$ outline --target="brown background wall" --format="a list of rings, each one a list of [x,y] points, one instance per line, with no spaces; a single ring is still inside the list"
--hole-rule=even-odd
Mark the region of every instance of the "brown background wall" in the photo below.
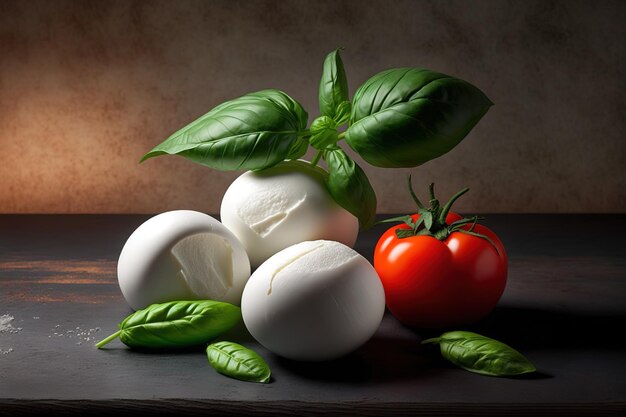
[[[468,137],[449,154],[413,170],[389,170],[365,167],[379,196],[379,212],[399,212],[412,208],[403,183],[407,172],[413,172],[419,190],[435,180],[443,199],[466,184],[473,190],[459,202],[457,209],[468,212],[626,212],[625,77],[626,2],[614,1],[297,1],[0,1],[0,213],[54,212],[156,212],[183,207],[217,213],[222,195],[237,173],[216,172],[175,157],[162,157],[137,165],[140,156],[172,132],[224,100],[267,87],[281,88],[305,105],[313,119],[317,114],[317,89],[323,56],[341,45],[352,92],[373,73],[394,66],[422,66],[461,77],[480,87],[496,104]]]

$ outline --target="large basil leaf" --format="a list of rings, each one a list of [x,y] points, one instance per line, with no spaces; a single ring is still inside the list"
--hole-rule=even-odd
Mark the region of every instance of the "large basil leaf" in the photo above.
[[[241,320],[240,308],[228,303],[208,300],[199,301],[176,301],[159,304],[154,304],[142,310],[139,310],[125,318],[119,326],[120,330],[95,345],[99,348],[117,337],[129,347],[153,348],[175,348],[199,345],[207,342],[228,330]]]
[[[398,68],[381,72],[364,83],[356,92],[353,101],[349,127],[345,137],[350,146],[370,164],[381,167],[411,167],[419,165],[447,153],[464,138],[488,110],[492,103],[478,88],[462,80],[424,69],[406,68]]]
[[[361,229],[366,229],[372,226],[375,221],[376,207],[377,203],[375,193],[367,177],[362,169],[341,149],[337,147],[333,149],[329,149],[324,152],[324,158],[327,164],[329,173],[327,181],[327,187],[331,195],[336,202],[359,219]]]
[[[300,104],[283,92],[276,90],[265,90],[251,93],[219,105],[203,116],[175,133],[144,156],[141,161],[164,154],[176,154],[206,166],[219,170],[260,169],[267,168],[300,153],[303,147],[300,138],[306,128],[308,116]]]
[[[319,100],[320,112],[323,116],[327,116],[341,124],[346,121],[350,107],[348,100],[348,87],[346,73],[340,55],[340,48],[327,55],[323,65],[323,70],[319,90]]]
[[[211,365],[217,372],[230,377],[246,381],[268,383],[270,379],[271,372],[269,367],[265,361],[255,352],[236,343],[225,341],[221,341],[208,346],[206,350],[208,360]]]
[[[423,341],[422,343],[439,343],[442,356],[454,364],[472,372],[494,376],[510,376],[533,372],[537,369],[529,360],[516,350],[501,342],[475,333],[463,331],[453,331],[445,333],[439,337]]]

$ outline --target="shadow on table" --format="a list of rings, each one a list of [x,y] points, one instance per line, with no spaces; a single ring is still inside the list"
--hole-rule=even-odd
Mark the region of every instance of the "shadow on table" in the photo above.
[[[345,382],[350,384],[389,380],[415,379],[424,378],[440,372],[441,368],[434,363],[431,359],[420,352],[422,348],[418,341],[402,338],[380,337],[376,336],[355,352],[337,360],[321,362],[300,362],[278,357],[276,358],[281,367],[306,378],[331,382]]]
[[[436,347],[420,345],[420,340],[439,335],[445,331],[456,330],[472,331],[502,341],[523,352],[527,350],[557,348],[561,349],[604,348],[622,348],[618,339],[609,336],[616,331],[625,328],[626,317],[577,314],[527,308],[502,307],[497,309],[485,319],[473,325],[457,326],[447,329],[409,330],[396,323],[382,324],[402,331],[387,331],[377,335],[355,352],[341,359],[325,362],[299,362],[277,357],[280,366],[306,378],[331,382],[364,383],[371,381],[381,381],[430,378],[448,371],[455,366],[442,359]],[[540,368],[538,372],[514,377],[516,379],[542,379],[554,377]],[[396,338],[389,333],[401,335]]]

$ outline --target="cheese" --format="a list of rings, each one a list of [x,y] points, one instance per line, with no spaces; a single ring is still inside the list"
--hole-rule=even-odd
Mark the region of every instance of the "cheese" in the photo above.
[[[318,240],[303,242],[284,249],[271,257],[254,272],[245,287],[241,305],[244,322],[252,336],[269,350],[281,356],[296,360],[317,361],[333,359],[351,352],[370,339],[380,325],[385,309],[384,290],[376,272],[370,263],[353,249],[335,241]]]
[[[123,248],[118,263],[118,281],[122,292],[129,305],[136,310],[144,308],[151,304],[177,300],[206,299],[228,302],[239,305],[244,286],[250,275],[250,264],[244,248],[234,235],[215,219],[205,214],[187,210],[177,210],[163,213],[153,217],[137,228],[129,238]]]
[[[272,255],[285,248],[299,242],[322,239],[338,241],[351,247],[355,244],[359,226],[357,218],[337,204],[331,197],[325,187],[325,180],[328,174],[321,168],[311,166],[307,161],[288,161],[271,168],[257,172],[248,171],[237,178],[227,190],[222,201],[220,213],[223,224],[231,230],[244,245],[253,267],[257,267]]]

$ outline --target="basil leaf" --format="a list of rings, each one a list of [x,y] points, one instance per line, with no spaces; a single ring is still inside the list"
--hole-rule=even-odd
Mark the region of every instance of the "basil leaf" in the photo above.
[[[424,69],[406,68],[400,68],[384,71],[367,80],[356,92],[353,100],[350,124],[345,137],[350,146],[370,164],[381,167],[414,167],[447,153],[464,138],[488,110],[492,103],[478,88],[462,80]]]
[[[346,73],[340,55],[340,48],[327,55],[323,65],[323,70],[319,90],[319,105],[321,114],[337,121],[343,118],[345,123],[346,104],[342,104],[348,101],[348,87]]]
[[[228,303],[208,300],[199,301],[176,301],[159,304],[154,304],[142,310],[139,310],[125,318],[119,325],[120,331],[97,343],[96,347],[100,348],[117,337],[128,346],[154,349],[159,348],[175,348],[199,345],[207,342],[228,330],[241,320],[240,308]]]
[[[351,111],[351,103],[348,101],[344,101],[337,107],[336,114],[334,120],[336,121],[337,125],[341,125],[347,122],[349,119]]]
[[[425,340],[422,344],[433,343],[439,343],[442,356],[452,363],[469,371],[481,374],[495,376],[513,376],[536,371],[535,367],[529,360],[516,350],[501,342],[475,333],[463,331],[453,331],[445,333],[437,338]]]
[[[310,144],[316,149],[321,150],[325,149],[330,146],[335,145],[338,139],[338,134],[336,128],[336,122],[328,116],[320,116],[313,121],[310,128],[311,137],[309,140]]]
[[[286,159],[291,160],[295,160],[300,158],[305,154],[308,149],[309,143],[305,137],[299,137],[292,146]]]
[[[268,383],[270,379],[271,372],[269,367],[265,361],[255,352],[236,343],[225,341],[210,344],[206,349],[208,361],[215,370],[224,375],[244,381]]]
[[[327,181],[327,187],[331,195],[336,202],[359,219],[361,229],[366,229],[372,226],[375,221],[376,207],[377,203],[375,193],[364,171],[341,149],[337,147],[338,148],[325,150],[324,157],[328,166],[329,174]]]
[[[308,116],[300,104],[283,92],[276,90],[265,90],[251,93],[219,105],[192,123],[176,132],[144,156],[141,161],[164,154],[179,155],[201,164],[218,170],[261,169],[270,167],[294,155],[294,149],[299,153],[303,146],[297,141],[306,128]]]

